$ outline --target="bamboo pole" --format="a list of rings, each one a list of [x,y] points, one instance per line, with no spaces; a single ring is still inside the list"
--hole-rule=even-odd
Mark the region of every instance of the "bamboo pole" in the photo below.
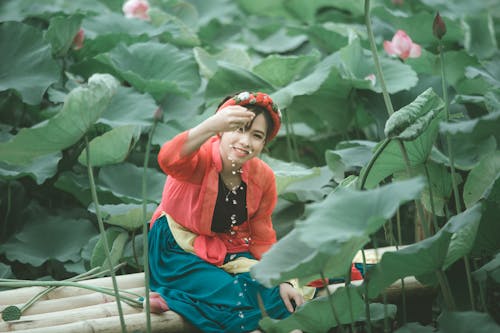
[[[115,300],[114,296],[98,293],[90,293],[92,294],[80,295],[69,297],[39,301],[33,304],[31,307],[24,311],[22,319],[24,319],[24,316],[61,311],[71,309],[76,309],[99,304],[114,302]],[[126,290],[142,295],[144,295],[144,287],[138,287]],[[20,303],[18,304],[10,304],[21,308],[25,303]],[[0,312],[6,307],[9,305],[2,305],[0,308]]]
[[[110,317],[87,320],[83,320],[67,324],[15,331],[17,333],[117,333],[121,332],[119,320],[117,316]],[[151,314],[152,332],[187,333],[199,333],[201,332],[173,311],[168,311],[162,314]],[[144,313],[133,313],[125,316],[127,327],[131,332],[138,331],[142,332],[144,328],[145,322]]]
[[[39,292],[45,290],[47,287],[27,287],[23,288],[19,288],[3,291],[0,292],[0,305],[9,305],[15,303],[22,303],[26,302]],[[93,293],[93,291],[81,288],[71,287],[59,287],[42,297],[43,300],[71,297]],[[134,274],[130,274],[117,276],[117,279],[120,284],[120,288],[124,290],[144,286],[144,273],[136,273]],[[102,287],[112,287],[112,282],[109,276],[101,278],[85,280],[85,284]]]
[[[21,319],[9,322],[0,321],[0,332],[15,331],[67,324],[80,321],[109,317],[118,316],[116,301],[102,304],[98,304],[85,307],[76,308],[72,308],[65,310],[29,315],[23,315]],[[142,312],[143,308],[136,308],[124,303],[123,306],[123,313],[126,314],[138,313]]]

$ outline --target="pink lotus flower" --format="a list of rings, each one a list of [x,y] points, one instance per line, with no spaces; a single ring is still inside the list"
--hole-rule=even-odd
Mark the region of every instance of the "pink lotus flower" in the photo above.
[[[421,48],[419,44],[413,43],[410,37],[402,30],[398,30],[391,41],[384,41],[383,45],[385,50],[389,55],[393,56],[397,56],[404,60],[409,57],[414,58],[420,57],[421,53]]]
[[[80,28],[76,35],[74,36],[73,43],[73,49],[77,50],[82,49],[85,36],[84,35],[84,30]]]
[[[404,0],[392,0],[392,3],[395,5],[402,5],[404,4]]]
[[[122,10],[127,18],[136,18],[144,20],[149,20],[150,18],[148,13],[149,7],[149,3],[145,0],[129,0],[123,4]]]

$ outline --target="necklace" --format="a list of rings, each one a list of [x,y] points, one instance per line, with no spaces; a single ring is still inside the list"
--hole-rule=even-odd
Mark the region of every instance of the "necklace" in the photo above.
[[[228,202],[230,201],[230,195],[232,194],[233,197],[232,202],[235,206],[237,204],[236,200],[234,198],[237,194],[238,189],[239,190],[243,190],[243,188],[241,185],[241,179],[239,179],[239,184],[236,184],[231,181],[226,180],[222,174],[220,174],[220,177],[223,184],[225,201]]]

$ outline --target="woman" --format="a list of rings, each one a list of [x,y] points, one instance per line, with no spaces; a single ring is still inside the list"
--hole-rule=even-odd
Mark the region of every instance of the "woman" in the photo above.
[[[249,275],[249,269],[276,241],[276,235],[272,225],[271,216],[277,201],[275,178],[271,168],[258,158],[265,145],[275,137],[281,124],[280,111],[269,96],[263,93],[243,92],[224,101],[215,114],[193,128],[178,135],[162,146],[158,156],[159,166],[168,175],[165,185],[161,203],[153,215],[149,237],[151,288],[154,293],[150,296],[152,311],[159,312],[171,309],[181,315],[204,332],[246,332],[258,329],[258,322],[262,316],[259,306],[259,297],[263,302],[266,312],[271,318],[280,319],[287,316],[304,301],[300,292],[287,282],[273,288],[265,288]]]

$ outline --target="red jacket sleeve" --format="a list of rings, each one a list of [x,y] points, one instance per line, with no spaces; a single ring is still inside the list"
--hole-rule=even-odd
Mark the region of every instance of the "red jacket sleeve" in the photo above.
[[[260,260],[262,256],[276,241],[276,233],[273,226],[271,217],[277,202],[277,193],[275,177],[273,172],[269,168],[269,172],[263,183],[267,185],[263,190],[263,194],[260,203],[259,208],[253,218],[251,218],[251,240],[249,248],[250,253],[256,258]]]
[[[187,140],[188,134],[188,130],[179,134],[172,139],[163,144],[158,155],[158,163],[161,169],[168,175],[180,180],[194,182],[199,181],[203,174],[197,171],[204,166],[200,164],[205,160],[202,155],[207,152],[203,149],[203,145],[199,150],[187,155],[181,155],[182,148]]]

